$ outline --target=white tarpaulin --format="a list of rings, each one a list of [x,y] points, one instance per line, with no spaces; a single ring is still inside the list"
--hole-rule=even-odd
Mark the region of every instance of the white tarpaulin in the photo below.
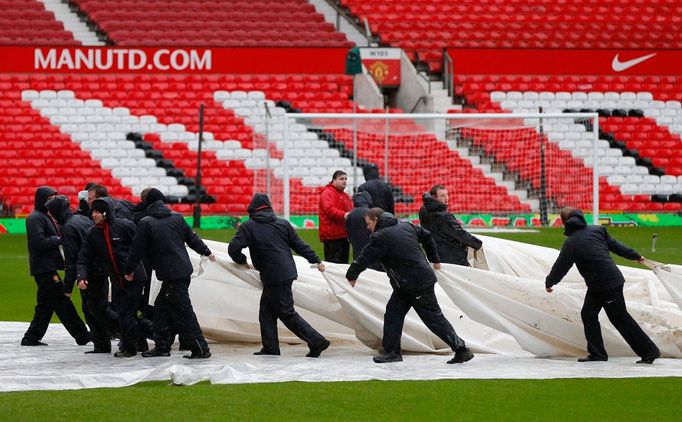
[[[540,357],[559,356],[580,356],[586,354],[580,311],[586,287],[575,267],[551,295],[544,291],[544,280],[558,254],[557,250],[483,236],[484,246],[473,265],[490,269],[469,268],[445,264],[437,273],[440,282],[436,292],[444,314],[471,348],[477,352],[517,354],[524,350]],[[380,349],[383,326],[383,313],[392,289],[384,273],[368,270],[362,273],[356,287],[352,288],[344,278],[348,265],[329,264],[324,274],[311,267],[303,258],[295,257],[300,278],[292,286],[298,310],[317,329],[330,338],[346,338],[353,333],[365,345],[374,349]],[[194,279],[191,292],[200,322],[209,334],[219,333],[222,340],[258,341],[257,312],[260,283],[257,272],[232,263],[226,253],[227,245],[211,241],[209,245],[219,258],[217,263],[202,261],[203,272]],[[682,357],[682,314],[652,270],[620,267],[627,279],[625,294],[630,312],[668,357]],[[437,352],[447,350],[447,346],[424,326],[413,310],[406,317],[402,340],[402,349],[411,352]],[[632,356],[632,352],[603,314],[603,335],[610,356]],[[253,326],[249,336],[235,331],[235,327]],[[227,331],[219,317],[230,314]],[[288,341],[298,341],[289,333],[282,336]],[[241,290],[247,290],[252,294],[248,302]],[[192,254],[196,266],[199,262],[199,256]]]
[[[127,386],[146,381],[166,381],[179,385],[190,385],[203,381],[221,384],[263,383],[293,381],[317,382],[322,381],[471,379],[512,379],[678,377],[682,377],[682,359],[660,359],[653,365],[636,365],[633,358],[613,358],[606,362],[583,364],[564,358],[547,359],[501,354],[477,354],[473,360],[461,365],[449,365],[445,363],[452,354],[405,354],[403,362],[379,365],[372,362],[374,352],[357,342],[336,341],[317,359],[305,358],[308,348],[304,345],[282,345],[282,356],[252,356],[259,346],[238,344],[211,344],[212,358],[193,362],[182,358],[183,352],[173,351],[171,357],[151,358],[115,358],[110,355],[84,355],[84,351],[91,349],[91,345],[77,347],[61,324],[51,324],[44,339],[50,345],[46,347],[23,347],[18,344],[29,323],[0,322],[0,392],[38,390],[64,390]]]

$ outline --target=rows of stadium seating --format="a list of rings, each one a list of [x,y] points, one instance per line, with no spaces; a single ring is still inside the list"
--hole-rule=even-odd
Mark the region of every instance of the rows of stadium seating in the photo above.
[[[598,1],[570,2],[545,1],[541,2],[515,2],[467,0],[446,0],[432,1],[396,0],[389,2],[378,0],[341,0],[341,4],[347,7],[357,17],[367,19],[374,34],[379,36],[383,44],[404,48],[414,57],[418,53],[421,60],[428,62],[430,69],[440,73],[442,61],[442,50],[447,47],[504,48],[641,48],[650,49],[682,47],[682,34],[679,30],[682,12],[682,4],[675,1],[647,0],[643,2],[631,3]]]
[[[80,45],[81,43],[75,40],[71,32],[66,31],[62,23],[56,20],[52,12],[46,11],[42,3],[36,0],[0,0],[0,9],[3,13],[0,17],[0,45]]]
[[[108,36],[116,45],[125,46],[178,45],[187,46],[251,46],[286,47],[297,46],[350,47],[355,44],[348,41],[343,33],[336,32],[333,25],[324,22],[323,16],[317,13],[314,6],[302,0],[268,0],[257,2],[238,1],[234,2],[216,1],[145,1],[77,0],[75,2]]]

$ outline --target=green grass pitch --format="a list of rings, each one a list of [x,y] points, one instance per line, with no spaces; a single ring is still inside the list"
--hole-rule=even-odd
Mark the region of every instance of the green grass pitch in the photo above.
[[[0,420],[53,420],[64,418],[79,420],[259,420],[543,420],[679,420],[675,398],[682,387],[680,378],[636,378],[629,379],[489,380],[441,380],[437,381],[289,383],[236,385],[212,385],[204,383],[189,387],[173,387],[164,382],[147,383],[125,388],[70,391],[0,393]],[[27,321],[31,319],[35,298],[35,285],[28,272],[25,236],[1,235],[0,240],[0,321]],[[682,264],[682,227],[666,228],[609,228],[612,235],[649,258],[668,263]],[[543,229],[538,232],[508,233],[485,233],[488,235],[558,248],[564,239],[560,229]],[[228,242],[235,231],[201,231],[204,238]],[[322,249],[315,230],[301,230],[300,234],[320,254]],[[655,253],[651,251],[652,233],[659,235]],[[76,293],[73,298],[79,308],[79,299]],[[618,258],[619,264],[632,264]]]

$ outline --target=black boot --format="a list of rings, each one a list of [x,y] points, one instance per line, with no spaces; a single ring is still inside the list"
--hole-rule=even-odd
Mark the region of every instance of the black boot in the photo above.
[[[115,352],[113,356],[115,357],[124,358],[132,357],[136,356],[137,352],[133,351],[120,350],[116,352]]]
[[[592,355],[588,355],[588,356],[581,358],[578,359],[578,362],[584,363],[585,362],[593,362],[602,361],[606,361],[609,359],[606,357],[599,357]]]
[[[329,341],[325,339],[323,342],[317,345],[313,346],[309,346],[310,351],[309,352],[306,356],[307,357],[318,358],[323,351],[327,349],[330,345]]]
[[[253,355],[270,355],[279,356],[280,354],[280,352],[269,349],[266,349],[264,348],[259,351],[253,353]]]
[[[399,362],[403,360],[402,355],[392,352],[387,352],[373,357],[373,361],[376,363],[382,363]]]
[[[155,347],[153,349],[146,351],[141,354],[144,357],[167,357],[171,356],[169,351],[164,351],[160,350]]]
[[[49,344],[36,340],[34,340],[28,339],[24,337],[21,341],[21,346],[46,346]]]
[[[639,364],[653,364],[656,359],[660,358],[661,355],[659,350],[659,352],[655,355],[650,357],[644,358],[644,357],[640,360],[635,363]]]
[[[463,363],[471,360],[474,356],[473,352],[471,352],[468,348],[464,347],[457,349],[453,358],[447,362],[448,364]]]
[[[197,353],[193,351],[192,354],[188,355],[184,355],[183,357],[189,359],[206,359],[211,357],[211,353],[207,350],[208,351]]]

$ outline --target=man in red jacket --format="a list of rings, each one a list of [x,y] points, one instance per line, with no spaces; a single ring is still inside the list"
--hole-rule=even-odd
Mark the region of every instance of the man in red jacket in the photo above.
[[[324,254],[325,260],[334,263],[340,263],[347,264],[349,257],[349,243],[345,226],[345,220],[347,216],[352,208],[352,202],[350,197],[344,190],[347,184],[347,174],[340,170],[334,172],[332,180],[323,190],[320,197],[319,210],[319,236],[324,245]]]

